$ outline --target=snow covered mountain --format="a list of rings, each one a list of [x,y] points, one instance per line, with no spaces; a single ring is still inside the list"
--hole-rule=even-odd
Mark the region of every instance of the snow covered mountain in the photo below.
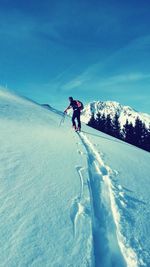
[[[40,267],[100,267],[135,267],[150,266],[150,207],[149,203],[150,197],[149,177],[150,169],[150,154],[140,149],[83,125],[83,132],[78,134],[72,130],[69,116],[60,126],[62,117],[60,112],[48,110],[33,102],[6,91],[0,91],[0,146],[1,150],[0,159],[0,266],[7,267],[25,266]]]
[[[82,115],[82,121],[86,123],[88,123],[93,113],[96,115],[98,113],[107,116],[109,113],[112,119],[115,115],[117,113],[119,117],[119,120],[122,128],[125,123],[128,118],[128,121],[133,123],[134,126],[135,122],[135,121],[138,116],[144,123],[148,128],[150,124],[150,115],[145,113],[138,112],[130,107],[128,106],[123,106],[117,102],[113,101],[105,101],[107,102],[99,101],[95,101],[86,105]]]

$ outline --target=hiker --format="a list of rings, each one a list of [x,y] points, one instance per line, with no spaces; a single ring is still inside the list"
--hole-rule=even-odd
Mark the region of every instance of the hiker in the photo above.
[[[69,105],[64,112],[64,113],[68,113],[66,112],[71,108],[73,109],[72,122],[73,128],[74,126],[75,131],[80,131],[81,129],[81,123],[80,119],[81,111],[84,107],[82,102],[78,100],[74,100],[73,97],[69,97],[70,104]],[[78,128],[76,125],[75,119],[77,119],[78,124]]]

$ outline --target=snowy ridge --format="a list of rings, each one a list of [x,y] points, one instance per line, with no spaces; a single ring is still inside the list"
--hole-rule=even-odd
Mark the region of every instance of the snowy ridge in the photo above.
[[[134,126],[135,122],[135,121],[138,116],[144,123],[145,123],[148,128],[150,124],[150,115],[145,113],[138,112],[130,107],[128,106],[124,106],[114,101],[105,101],[107,102],[99,101],[95,101],[85,106],[85,108],[82,113],[82,121],[86,123],[88,123],[90,119],[92,114],[94,113],[96,117],[97,112],[98,114],[99,112],[102,116],[104,114],[106,117],[109,113],[112,119],[115,116],[116,112],[119,117],[119,120],[122,128],[128,118],[128,121],[133,123]]]

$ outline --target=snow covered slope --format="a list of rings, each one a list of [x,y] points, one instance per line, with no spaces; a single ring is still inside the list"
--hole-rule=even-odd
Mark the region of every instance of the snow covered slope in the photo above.
[[[0,123],[1,127],[0,138],[0,145],[1,149],[0,160],[0,266],[6,267],[27,266],[69,267],[100,266],[106,267],[139,266],[150,266],[150,224],[150,210],[149,203],[150,193],[149,184],[150,162],[150,154],[83,125],[83,132],[79,134],[74,133],[70,126],[70,118],[66,118],[65,122],[60,125],[61,116],[59,112],[48,110],[33,102],[4,91],[0,91]]]
[[[135,121],[138,116],[144,123],[145,123],[148,128],[150,124],[150,115],[148,114],[135,111],[135,110],[128,106],[123,106],[117,102],[113,101],[105,101],[107,102],[99,101],[95,101],[93,102],[88,104],[85,108],[82,115],[82,121],[86,123],[88,123],[91,117],[92,113],[96,114],[99,113],[106,116],[109,114],[111,115],[111,118],[114,118],[115,114],[117,113],[119,117],[119,120],[122,128],[125,123],[128,118],[128,121],[133,123],[134,126],[135,122]]]

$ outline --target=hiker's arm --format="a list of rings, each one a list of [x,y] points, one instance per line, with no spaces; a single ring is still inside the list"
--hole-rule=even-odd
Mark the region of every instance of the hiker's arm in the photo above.
[[[70,105],[65,109],[64,113],[68,113],[67,112],[71,107],[71,105]]]

